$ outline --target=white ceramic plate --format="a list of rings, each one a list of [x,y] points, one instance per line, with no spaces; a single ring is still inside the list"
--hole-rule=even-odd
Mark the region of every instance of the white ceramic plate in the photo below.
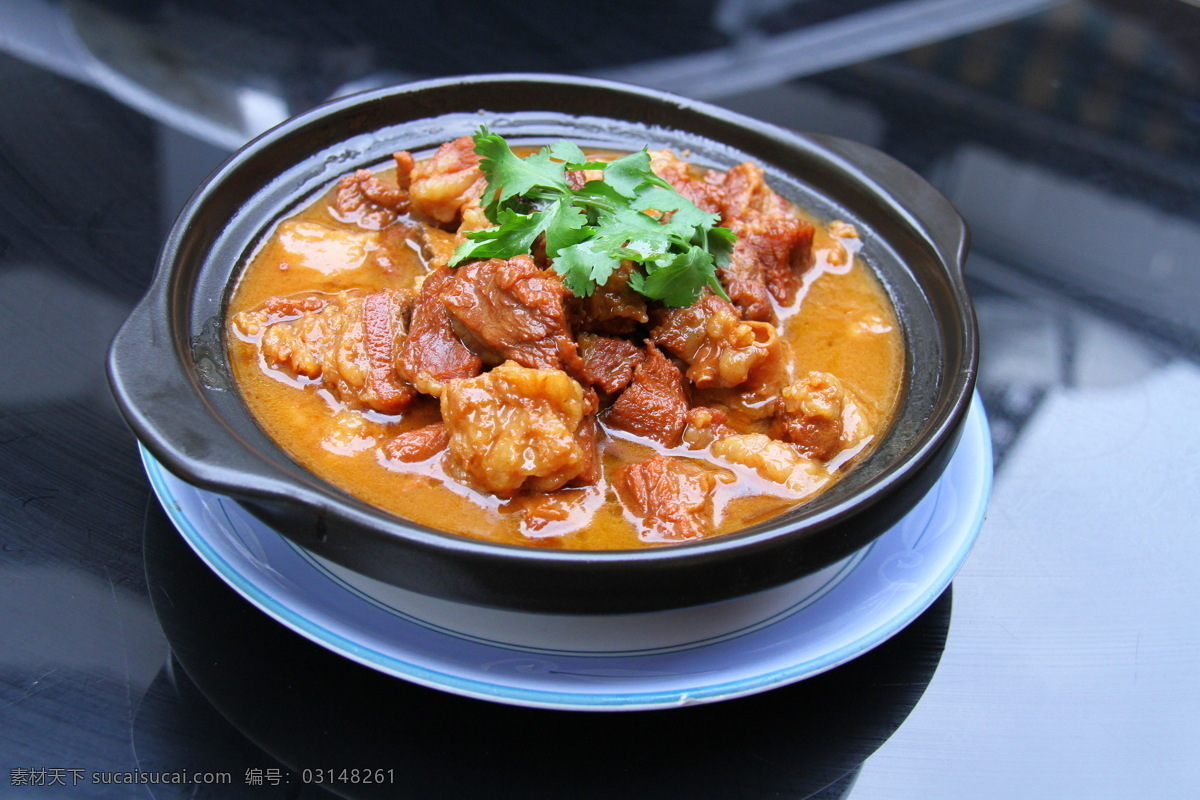
[[[517,705],[584,710],[634,710],[716,701],[758,692],[813,676],[850,660],[885,641],[923,612],[946,588],[970,551],[983,520],[992,481],[991,447],[985,412],[976,396],[968,416],[962,440],[945,473],[931,491],[902,521],[862,551],[816,574],[750,597],[684,610],[617,616],[557,616],[487,609],[430,598],[392,587],[327,562],[286,539],[228,498],[193,487],[173,476],[143,449],[143,460],[154,489],[174,524],[198,555],[235,590],[269,615],[320,645],[385,673],[453,693]]]

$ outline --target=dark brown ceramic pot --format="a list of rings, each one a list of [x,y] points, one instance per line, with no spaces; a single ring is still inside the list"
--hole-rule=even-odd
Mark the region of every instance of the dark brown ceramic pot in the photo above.
[[[137,437],[172,472],[198,486],[234,497],[293,541],[349,568],[415,591],[471,603],[535,611],[569,613],[646,611],[715,601],[764,589],[818,570],[867,545],[909,511],[937,480],[953,452],[972,396],[977,364],[976,322],[961,271],[968,241],[965,224],[946,199],[914,172],[875,150],[849,141],[790,132],[708,105],[648,89],[566,76],[490,75],[436,80],[378,90],[334,101],[294,118],[246,145],[201,186],[183,211],[164,246],[153,285],[112,342],[108,371],[115,396]],[[258,427],[232,382],[222,324],[226,303],[247,255],[269,226],[355,168],[381,166],[395,150],[427,151],[441,142],[474,132],[481,123],[516,142],[537,143],[566,136],[582,144],[614,149],[669,148],[690,151],[692,161],[721,168],[751,159],[763,166],[774,189],[822,218],[847,220],[863,232],[865,258],[889,292],[903,327],[907,360],[903,398],[894,424],[870,456],[823,495],[783,516],[723,537],[639,551],[587,552],[498,545],[448,534],[399,519],[349,495],[298,465]]]

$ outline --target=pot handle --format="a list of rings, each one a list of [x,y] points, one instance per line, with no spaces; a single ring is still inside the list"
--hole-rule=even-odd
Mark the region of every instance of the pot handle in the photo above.
[[[947,198],[923,177],[896,159],[875,148],[848,139],[820,134],[809,134],[811,138],[844,160],[840,167],[860,181],[872,186],[882,195],[893,199],[900,215],[929,242],[943,262],[951,268],[956,277],[963,279],[963,271],[970,240],[969,228],[960,213]]]
[[[191,354],[177,351],[186,345],[169,329],[163,309],[167,301],[160,281],[156,281],[119,329],[110,346],[106,363],[110,388],[127,423],[142,444],[173,473],[200,487],[248,497],[277,498],[284,493],[271,465],[254,450],[252,445],[224,424],[210,406],[205,393],[214,389],[203,386],[182,366],[190,361]]]

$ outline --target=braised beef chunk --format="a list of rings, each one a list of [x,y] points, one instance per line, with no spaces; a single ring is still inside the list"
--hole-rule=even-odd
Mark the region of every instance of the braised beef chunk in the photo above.
[[[580,443],[580,430],[587,408],[583,389],[563,371],[525,368],[510,361],[478,377],[453,380],[445,385],[441,398],[441,413],[449,434],[447,467],[481,490],[506,498],[521,490],[550,491],[558,489],[590,469],[595,455]]]
[[[728,270],[731,279],[742,281],[760,279],[777,302],[786,305],[793,301],[803,273],[812,263],[813,226],[799,217],[786,202],[767,185],[761,168],[748,162],[732,168],[721,175],[719,183],[721,188],[720,211],[722,224],[731,229],[738,237]],[[763,319],[758,316],[746,318]]]
[[[608,409],[604,421],[609,426],[657,441],[670,448],[679,444],[686,421],[688,402],[684,387],[684,379],[678,368],[659,351],[650,340],[646,341],[646,359],[635,368],[631,382]]]
[[[730,388],[744,383],[755,368],[777,355],[779,344],[774,326],[766,322],[741,320],[737,310],[728,302],[710,293],[706,294],[689,307],[665,309],[656,315],[657,325],[651,330],[651,339],[688,364],[685,376],[696,386],[702,388]]]
[[[603,179],[603,170],[595,169],[589,170],[570,170],[566,172],[566,177],[568,185],[574,190],[581,189],[590,181]]]
[[[395,221],[400,213],[408,211],[409,199],[408,193],[396,186],[389,186],[368,170],[362,169],[343,177],[339,183],[330,210],[336,218],[342,221],[356,224],[360,227],[371,230],[380,230]]]
[[[727,294],[745,319],[755,321],[774,322],[777,318],[761,265],[751,259],[738,258],[737,245],[729,262],[724,267],[717,269],[717,275]]]
[[[776,411],[781,437],[796,445],[800,451],[810,458],[826,461],[839,452],[843,446],[843,415],[848,401],[842,386],[834,376],[820,372],[811,372],[800,380],[785,387],[776,403]]]
[[[814,229],[812,225],[790,214],[782,216],[759,216],[731,226],[738,238],[726,272],[744,274],[753,271],[747,264],[757,264],[764,283],[771,296],[779,303],[786,306],[793,302],[805,271],[812,263],[812,244]]]
[[[407,292],[392,290],[369,292],[362,290],[347,290],[334,295],[315,295],[298,298],[271,298],[257,311],[235,315],[234,324],[245,336],[258,336],[261,353],[268,366],[317,381],[344,402],[389,414],[402,412],[415,397],[415,391],[398,373],[396,366],[398,353],[405,338],[405,318],[411,299]]]
[[[359,395],[359,400],[376,411],[393,414],[403,411],[416,396],[416,390],[399,376],[397,368],[399,353],[406,337],[404,317],[411,303],[411,297],[406,293],[385,290],[369,294],[364,298],[362,309],[364,333],[363,340],[367,370],[365,383]]]
[[[460,221],[466,206],[477,204],[485,185],[484,175],[479,168],[480,156],[475,153],[472,137],[465,136],[441,145],[431,158],[416,162],[411,171],[409,194],[413,210],[428,218],[445,225]]]
[[[640,523],[639,537],[646,541],[670,542],[702,538],[714,529],[713,494],[722,474],[680,458],[657,455],[647,460],[621,468],[614,475],[614,482],[619,496],[627,509]]]
[[[464,343],[487,364],[499,364],[510,359],[526,367],[555,369],[562,367],[564,354],[573,353],[576,345],[568,327],[564,303],[568,291],[556,275],[537,268],[530,256],[522,255],[509,260],[495,259],[473,262],[458,268],[452,281],[448,282],[443,298],[454,328]]]
[[[587,385],[595,386],[607,394],[615,394],[625,388],[632,379],[634,370],[646,357],[645,351],[627,339],[583,333],[578,336],[579,353],[581,365],[579,373],[575,376]]]
[[[383,451],[386,458],[407,463],[426,461],[446,449],[449,439],[449,433],[445,425],[439,422],[401,433],[392,438],[383,445]]]
[[[761,168],[749,162],[744,162],[722,173],[709,171],[708,181],[720,187],[718,212],[726,225],[740,224],[759,216],[782,216],[793,214],[787,203],[767,185]]]
[[[631,334],[642,324],[648,322],[649,316],[646,298],[628,286],[628,280],[633,268],[632,262],[624,261],[603,286],[584,298],[570,298],[569,304],[574,330],[617,335]]]
[[[449,380],[477,376],[482,368],[482,361],[461,342],[452,327],[450,315],[443,301],[444,294],[454,279],[454,275],[448,268],[443,267],[435,270],[426,277],[413,306],[409,331],[400,354],[400,370],[410,383],[423,393],[440,396],[443,384]]]

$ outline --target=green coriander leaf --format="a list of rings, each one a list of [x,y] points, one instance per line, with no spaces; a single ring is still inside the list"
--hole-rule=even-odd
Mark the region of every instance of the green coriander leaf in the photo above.
[[[630,286],[649,297],[671,305],[690,305],[706,287],[728,299],[715,270],[728,262],[736,237],[726,228],[715,227],[720,218],[699,208],[652,171],[649,151],[645,150],[607,162],[590,161],[578,145],[560,140],[523,159],[515,155],[504,139],[481,127],[474,139],[487,183],[484,196],[485,214],[497,227],[468,233],[468,240],[454,252],[451,267],[467,259],[506,258],[531,251],[541,236],[552,267],[576,296],[588,297],[627,260],[641,266],[630,273]],[[574,190],[566,177],[567,170],[598,170],[603,177]]]
[[[582,208],[564,201],[554,203],[546,210],[550,217],[545,230],[546,236],[545,247],[547,258],[556,259],[562,250],[583,241],[593,234],[595,230],[588,226],[588,216]]]
[[[550,223],[553,217],[553,211],[541,211],[530,214],[521,214],[504,207],[499,213],[496,226],[466,233],[467,241],[460,245],[448,262],[448,266],[455,266],[468,259],[510,258],[530,252],[534,242]]]
[[[578,169],[578,165],[589,161],[580,147],[572,142],[565,140],[558,140],[547,147],[550,156],[563,164],[568,169]]]
[[[651,159],[647,150],[644,149],[636,153],[616,159],[608,163],[604,171],[604,181],[622,196],[633,199],[639,187],[647,183],[671,188],[667,183],[657,176],[651,169]]]
[[[713,254],[716,267],[723,267],[728,263],[737,240],[737,235],[727,228],[716,226],[704,230],[704,240],[700,245]],[[723,290],[720,295],[724,297]]]
[[[480,167],[486,177],[487,185],[483,199],[489,220],[498,222],[493,213],[498,215],[499,205],[513,197],[525,195],[536,187],[561,194],[569,194],[570,190],[566,182],[564,164],[551,160],[549,148],[544,148],[539,154],[523,159],[517,156],[502,137],[490,133],[484,126],[475,136],[475,152],[482,156]]]
[[[660,300],[669,306],[686,306],[696,302],[705,286],[710,286],[715,279],[715,270],[711,254],[697,246],[691,246],[685,252],[677,254],[668,265],[662,266],[646,275],[643,280],[639,274],[637,283],[631,282],[635,290],[651,298]]]
[[[611,254],[595,249],[597,241],[590,239],[563,249],[552,263],[552,268],[563,278],[566,285],[577,297],[589,297],[598,286],[604,285],[621,264],[621,259]]]
[[[706,228],[714,226],[719,220],[719,215],[706,212],[671,188],[666,189],[655,185],[646,185],[638,190],[633,200],[635,206],[647,209],[651,209],[670,214],[667,224],[674,230],[684,232],[685,238],[690,237],[694,228]]]

